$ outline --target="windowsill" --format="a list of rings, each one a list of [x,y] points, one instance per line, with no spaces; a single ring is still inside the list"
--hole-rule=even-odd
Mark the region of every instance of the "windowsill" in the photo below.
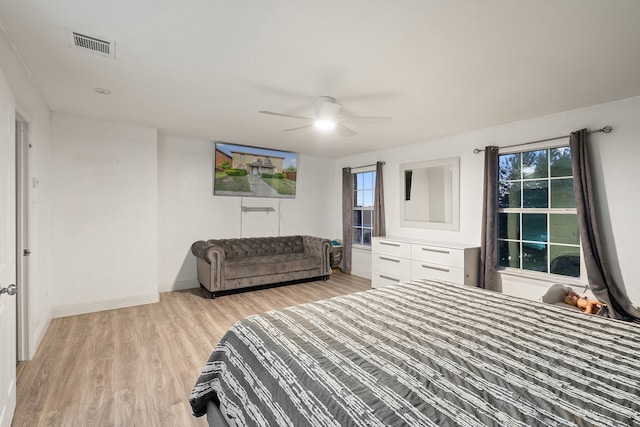
[[[586,277],[582,278],[578,278],[548,273],[539,273],[531,271],[527,271],[516,269],[505,268],[497,270],[497,274],[504,275],[548,283],[561,283],[569,285],[582,286],[587,286],[588,284]]]
[[[353,249],[370,252],[371,250],[371,246],[366,245],[352,244],[352,249]]]

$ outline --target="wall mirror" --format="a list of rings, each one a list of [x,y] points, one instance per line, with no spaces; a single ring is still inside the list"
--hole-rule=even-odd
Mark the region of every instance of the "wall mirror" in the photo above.
[[[404,164],[400,164],[400,183],[401,205],[400,225],[404,227],[415,227],[459,231],[459,157],[429,161]]]

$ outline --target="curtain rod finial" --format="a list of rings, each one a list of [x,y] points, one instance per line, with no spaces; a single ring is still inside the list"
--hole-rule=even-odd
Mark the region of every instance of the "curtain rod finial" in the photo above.
[[[603,133],[607,133],[607,134],[612,132],[612,127],[610,126],[606,126],[601,129],[601,130]]]

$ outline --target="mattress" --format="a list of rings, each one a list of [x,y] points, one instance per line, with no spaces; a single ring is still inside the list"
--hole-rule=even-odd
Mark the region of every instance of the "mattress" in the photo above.
[[[640,425],[640,325],[598,317],[539,302],[534,302],[476,288],[438,281],[414,281],[251,316],[236,323],[216,346],[193,389],[190,400],[195,416],[204,415],[212,401],[229,426],[440,426],[447,425],[480,426],[502,425],[525,426],[544,425],[567,426],[608,425],[627,426]]]

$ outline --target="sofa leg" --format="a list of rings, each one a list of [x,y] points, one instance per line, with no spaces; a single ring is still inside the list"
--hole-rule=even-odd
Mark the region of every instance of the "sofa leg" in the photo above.
[[[215,292],[211,291],[211,299],[215,299]]]
[[[322,277],[323,282],[324,281],[327,281],[329,277],[330,276],[326,275]]]

